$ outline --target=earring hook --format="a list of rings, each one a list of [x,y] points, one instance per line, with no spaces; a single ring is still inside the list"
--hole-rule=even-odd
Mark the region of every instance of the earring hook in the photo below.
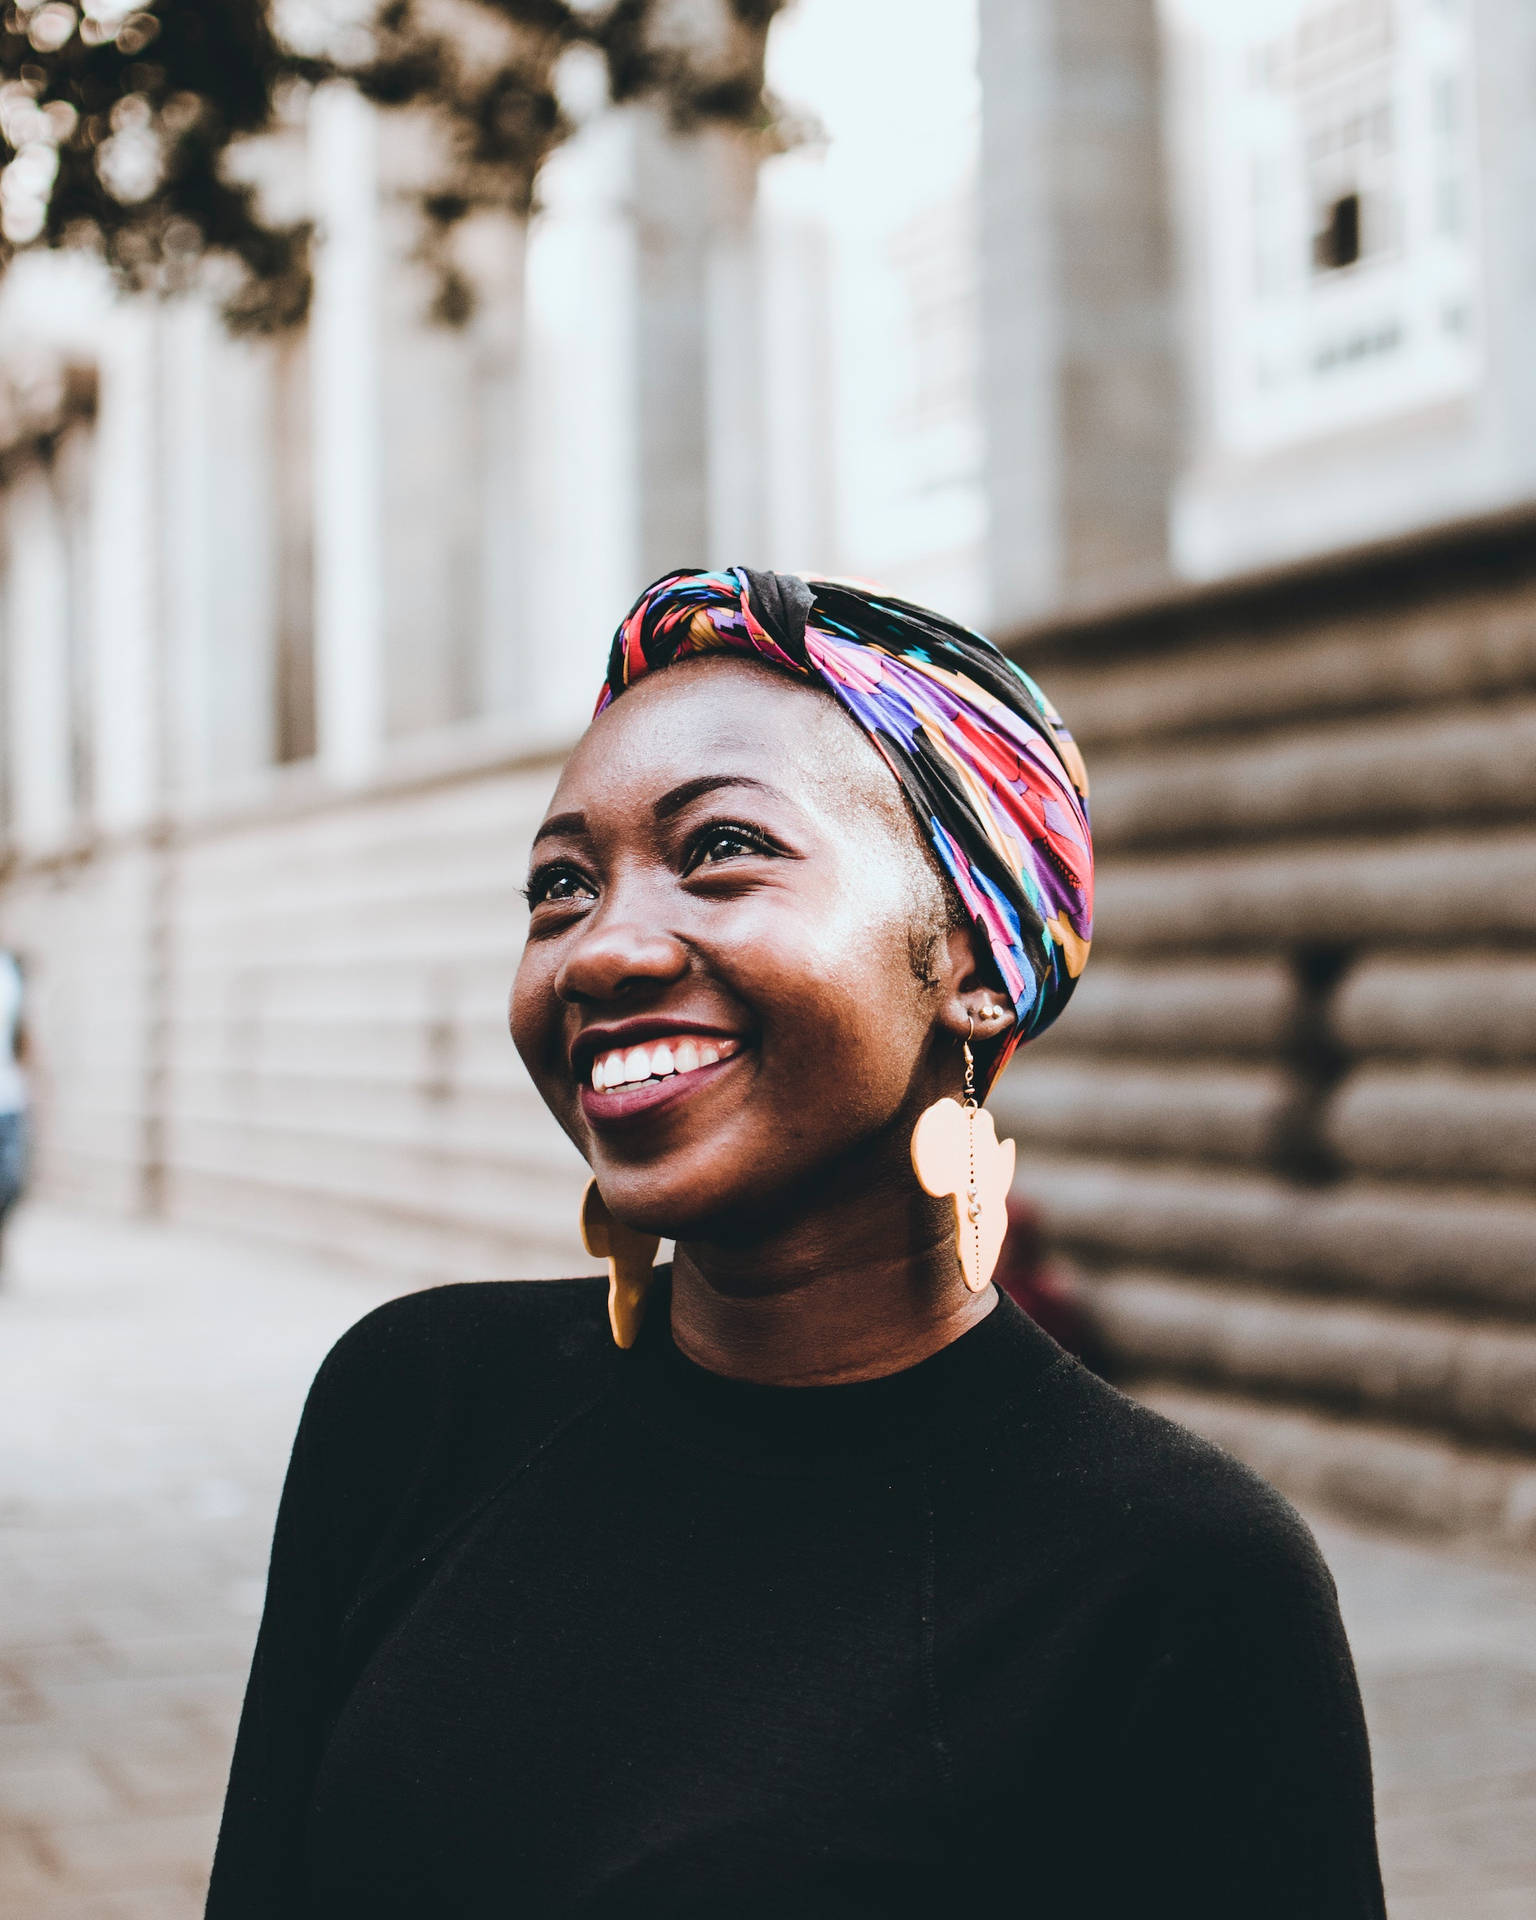
[[[977,1106],[974,1072],[974,1057],[970,1043],[974,1033],[974,1020],[968,1011],[967,1016],[967,1034],[963,1043],[965,1107],[974,1110]]]

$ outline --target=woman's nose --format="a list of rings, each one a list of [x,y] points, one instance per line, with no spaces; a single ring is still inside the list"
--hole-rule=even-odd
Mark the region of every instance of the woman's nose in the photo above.
[[[669,985],[687,972],[689,952],[682,942],[667,930],[655,914],[646,912],[644,899],[631,896],[625,900],[613,895],[586,918],[558,969],[555,985],[560,998],[568,1002],[601,1002],[621,998],[639,988]]]

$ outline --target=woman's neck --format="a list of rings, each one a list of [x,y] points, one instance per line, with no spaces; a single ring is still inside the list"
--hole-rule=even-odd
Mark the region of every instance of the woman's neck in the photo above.
[[[952,1343],[998,1305],[992,1286],[975,1295],[965,1287],[956,1256],[952,1210],[917,1193],[904,1208],[894,1194],[887,1205],[832,1205],[753,1238],[749,1245],[683,1241],[676,1248],[671,1306],[673,1338],[685,1356],[713,1372],[762,1384],[797,1386],[851,1383],[902,1371]]]

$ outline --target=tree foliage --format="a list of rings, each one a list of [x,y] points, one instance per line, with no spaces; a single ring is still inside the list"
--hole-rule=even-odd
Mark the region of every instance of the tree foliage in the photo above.
[[[381,107],[423,112],[435,126],[439,166],[419,195],[424,251],[436,270],[440,317],[463,319],[472,297],[448,243],[469,215],[488,208],[524,217],[532,210],[540,167],[574,129],[562,97],[574,61],[599,72],[614,103],[654,98],[683,126],[709,120],[770,130],[775,116],[762,84],[765,28],[784,0],[388,0],[346,9],[328,0],[67,0],[0,0],[0,269],[24,248],[79,247],[98,252],[126,288],[167,291],[186,287],[215,261],[231,282],[225,309],[236,328],[268,331],[300,320],[309,302],[308,225],[271,217],[241,155],[300,119],[306,90],[346,78]]]

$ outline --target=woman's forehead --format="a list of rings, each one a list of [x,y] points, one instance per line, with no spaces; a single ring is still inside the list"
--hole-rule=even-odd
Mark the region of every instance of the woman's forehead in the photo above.
[[[646,677],[598,715],[566,764],[549,811],[574,808],[610,810],[638,807],[646,810],[679,785],[709,776],[743,775],[775,789],[787,800],[820,812],[829,802],[873,805],[883,812],[900,799],[893,777],[870,742],[824,691],[748,661],[705,657]]]

